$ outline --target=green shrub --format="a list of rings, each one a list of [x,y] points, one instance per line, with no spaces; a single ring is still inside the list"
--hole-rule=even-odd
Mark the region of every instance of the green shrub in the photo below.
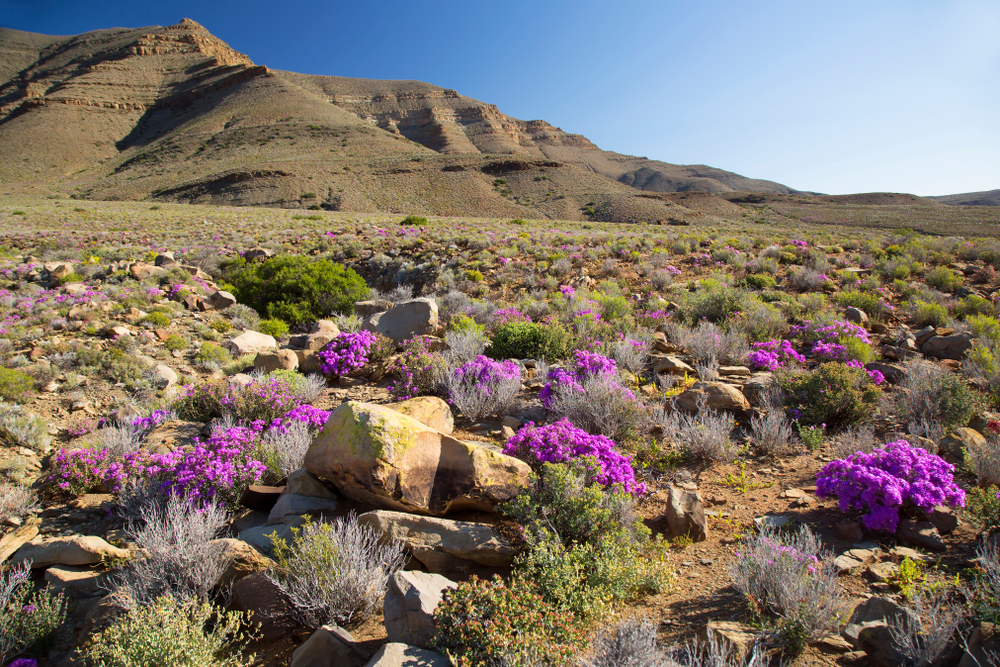
[[[785,396],[786,405],[793,409],[792,414],[801,424],[814,425],[825,424],[829,427],[850,425],[858,423],[869,417],[878,405],[881,392],[864,369],[854,368],[835,362],[823,363],[813,371],[792,370],[776,373],[776,379]]]
[[[950,372],[945,372],[933,378],[931,385],[927,388],[934,404],[938,405],[938,412],[937,417],[945,427],[955,427],[967,425],[972,416],[980,408],[980,395],[968,386],[967,381],[962,375]],[[917,417],[922,415],[913,415]]]
[[[414,226],[421,227],[426,226],[429,224],[426,217],[416,216],[417,215],[409,215],[400,222],[400,225],[405,226]]]
[[[488,580],[473,578],[444,593],[443,599],[434,612],[434,620],[437,631],[431,647],[449,655],[456,667],[500,667],[559,666],[572,664],[578,654],[586,645],[585,633],[572,614],[556,609],[541,597],[532,583],[516,576],[509,584],[498,577]],[[532,652],[533,662],[525,662],[525,652]]]
[[[135,357],[117,348],[112,347],[105,352],[102,359],[102,365],[105,376],[116,383],[123,383],[127,385],[132,385],[141,381],[145,376],[147,368]]]
[[[966,321],[976,336],[987,340],[1000,342],[1000,320],[993,316],[983,315],[970,315]]]
[[[205,342],[198,351],[195,356],[195,360],[198,365],[205,367],[219,367],[233,360],[231,354],[227,349],[210,342]]]
[[[225,334],[230,332],[235,328],[231,321],[221,318],[217,318],[209,321],[209,327],[218,333]]]
[[[35,379],[30,375],[17,369],[4,368],[0,367],[0,399],[13,402],[22,402],[28,399],[30,394],[35,390]]]
[[[233,293],[239,301],[272,318],[278,318],[290,324],[304,323],[328,317],[335,313],[347,313],[354,303],[367,297],[368,288],[363,279],[353,270],[327,260],[316,260],[301,256],[284,255],[259,263],[248,264],[241,259],[226,268],[226,276],[233,287]]]
[[[975,525],[978,530],[991,534],[1000,531],[1000,498],[997,498],[997,493],[1000,492],[1000,487],[993,485],[986,488],[974,488],[967,492],[964,515]]]
[[[248,369],[253,367],[256,356],[256,354],[245,354],[229,363],[223,365],[222,370],[225,375],[230,376],[243,372]]]
[[[391,373],[395,380],[390,386],[390,391],[397,400],[404,400],[412,397],[437,393],[445,374],[448,370],[448,363],[440,353],[431,351],[426,338],[415,338],[405,342],[402,353],[392,366]]]
[[[722,284],[715,280],[705,279],[697,290],[679,295],[678,299],[680,307],[678,315],[683,322],[692,325],[705,320],[716,323],[721,322],[736,312],[741,312],[745,309],[749,294],[742,290]]]
[[[973,294],[954,304],[953,313],[956,318],[965,320],[972,316],[995,315],[996,309],[990,300]]]
[[[748,299],[743,311],[731,321],[733,327],[746,335],[750,343],[767,341],[776,338],[784,337],[790,328],[783,312],[775,306],[755,298]]]
[[[42,450],[52,442],[48,432],[48,427],[45,421],[35,414],[27,410],[22,405],[4,403],[0,400],[0,441],[9,446],[21,446],[36,450]]]
[[[928,285],[939,290],[949,292],[953,292],[962,285],[962,274],[943,266],[938,266],[926,273],[924,277],[924,282]]]
[[[481,333],[485,333],[485,327],[477,322],[471,317],[461,313],[459,313],[452,316],[448,323],[449,330],[459,332],[473,331]]]
[[[262,333],[269,335],[277,339],[279,339],[287,335],[289,330],[289,327],[287,323],[280,319],[271,318],[273,319],[264,319],[260,321],[258,330]]]
[[[30,578],[30,564],[20,564],[0,573],[0,662],[23,652],[41,658],[51,649],[66,618],[66,602],[64,597],[50,588],[36,590]]]
[[[601,308],[602,318],[607,322],[614,322],[622,319],[626,317],[631,313],[632,307],[629,301],[625,296],[618,295],[612,296],[602,296],[597,299]]]
[[[186,339],[176,334],[170,334],[164,342],[164,345],[169,352],[186,349],[189,345]]]
[[[172,597],[161,597],[149,606],[138,606],[128,611],[108,628],[98,633],[82,651],[89,663],[106,667],[147,667],[151,665],[170,665],[174,667],[239,667],[253,664],[253,656],[242,657],[240,652],[248,640],[248,617],[237,612],[224,612],[207,603],[200,603],[192,599],[178,601]]]
[[[833,295],[833,299],[836,303],[845,308],[853,307],[861,310],[873,318],[882,318],[890,312],[883,303],[879,296],[875,293],[852,290],[848,290]]]
[[[946,325],[948,321],[949,317],[947,308],[941,304],[931,303],[919,300],[914,300],[909,303],[909,308],[910,314],[917,326],[922,327],[931,325],[937,327]]]
[[[857,360],[864,364],[873,361],[875,357],[875,353],[871,345],[864,342],[858,338],[842,336],[839,341],[845,346],[848,360]]]
[[[773,276],[766,274],[753,274],[745,277],[742,282],[744,286],[750,289],[759,290],[775,288],[777,286],[777,282]]]
[[[488,353],[493,359],[543,359],[554,361],[565,357],[571,348],[572,338],[567,330],[556,324],[545,325],[526,322],[510,322],[499,327],[494,334]]]
[[[484,278],[483,273],[477,270],[468,270],[465,275],[466,279],[473,282],[483,282]]]
[[[145,324],[149,324],[151,326],[160,328],[168,326],[171,320],[167,314],[157,311],[145,315],[140,321]]]

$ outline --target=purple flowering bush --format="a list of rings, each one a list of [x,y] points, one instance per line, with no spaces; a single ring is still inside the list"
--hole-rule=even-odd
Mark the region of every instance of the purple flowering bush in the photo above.
[[[965,492],[953,482],[954,467],[941,458],[899,439],[869,453],[858,452],[846,458],[828,463],[817,475],[817,497],[837,496],[842,511],[868,510],[861,520],[869,530],[894,532],[898,524],[901,512],[915,507],[928,512],[936,505],[955,507],[964,506]]]
[[[595,378],[613,378],[616,372],[617,366],[614,360],[598,353],[581,350],[575,350],[574,355],[574,360],[571,370],[567,370],[560,368],[553,368],[547,375],[548,381],[538,396],[546,409],[552,409],[553,404],[559,395],[574,392],[583,392],[582,384],[588,379]]]
[[[480,355],[451,372],[446,381],[451,402],[469,419],[476,420],[490,414],[505,414],[521,389],[521,368],[515,361],[495,361],[484,355]]]
[[[805,357],[794,350],[791,341],[773,339],[765,342],[756,342],[752,344],[753,349],[748,355],[748,363],[756,369],[763,369],[773,372],[792,363],[805,363]]]
[[[619,452],[611,439],[601,435],[592,435],[574,425],[568,419],[562,419],[554,423],[543,426],[526,425],[507,441],[503,453],[522,459],[537,470],[543,463],[562,463],[593,456],[594,467],[589,468],[594,480],[606,488],[620,483],[626,492],[637,496],[646,493],[646,485],[636,481],[631,457]]]
[[[810,425],[826,424],[832,427],[856,424],[868,418],[876,408],[882,395],[874,379],[863,369],[835,362],[827,362],[810,371],[785,369],[778,372],[775,377],[782,391],[791,417],[803,424]]]
[[[423,395],[431,395],[437,393],[441,384],[447,373],[447,361],[441,354],[430,350],[428,341],[423,338],[414,338],[404,343],[402,353],[393,365],[391,371],[394,380],[388,389],[397,400],[404,400]]]
[[[376,343],[376,335],[367,331],[361,331],[354,333],[342,332],[318,352],[321,372],[328,377],[334,378],[344,376],[363,367],[368,362],[368,358],[371,347]]]

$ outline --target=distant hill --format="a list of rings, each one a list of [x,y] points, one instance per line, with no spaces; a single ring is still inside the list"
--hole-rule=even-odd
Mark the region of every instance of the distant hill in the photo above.
[[[570,134],[541,120],[523,121],[504,115],[496,107],[431,84],[413,81],[378,81],[274,71],[239,53],[187,18],[175,26],[101,30],[67,38],[0,29],[0,193],[56,195],[115,200],[150,200],[381,212],[421,212],[441,214],[576,219],[669,220],[701,215],[668,198],[643,194],[696,191],[722,194],[736,191],[797,194],[787,186],[701,165],[676,165],[602,150],[581,135]]]
[[[996,190],[931,197],[929,198],[941,203],[954,206],[962,205],[983,206],[1000,206],[1000,188]]]

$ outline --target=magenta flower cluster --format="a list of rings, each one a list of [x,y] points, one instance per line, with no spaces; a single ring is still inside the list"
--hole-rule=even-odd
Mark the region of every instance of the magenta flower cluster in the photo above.
[[[615,375],[617,367],[614,360],[598,353],[581,350],[575,350],[572,370],[557,368],[551,369],[547,375],[548,381],[538,396],[546,409],[551,409],[556,397],[561,393],[578,392],[584,392],[582,384],[586,379],[604,377],[610,378]]]
[[[811,321],[805,321],[801,324],[791,327],[791,335],[800,337],[807,342],[824,341],[831,344],[842,338],[856,338],[867,344],[871,344],[870,335],[864,327],[844,320],[839,320],[826,325]]]
[[[805,363],[805,357],[794,350],[791,341],[773,339],[768,341],[753,343],[753,349],[748,355],[748,362],[755,368],[762,368],[772,372],[784,367],[790,363]]]
[[[865,368],[864,364],[857,360],[852,360],[844,364],[848,367],[861,369],[865,369],[869,376],[876,385],[880,385],[885,382],[885,377],[883,373],[875,369],[869,370]]]
[[[499,384],[520,379],[520,366],[512,360],[496,361],[483,355],[479,355],[471,361],[466,363],[454,370],[453,374],[462,387],[473,387],[482,396],[489,396]]]
[[[147,430],[157,426],[169,420],[171,416],[170,412],[166,410],[154,410],[151,414],[145,417],[138,417],[130,423],[141,430]]]
[[[495,311],[494,316],[493,327],[497,328],[511,322],[531,322],[530,317],[512,306],[511,308],[502,308]]]
[[[318,353],[321,372],[329,377],[341,377],[361,368],[368,362],[368,354],[371,347],[376,341],[376,337],[373,333],[366,331],[360,331],[356,333],[341,332]]]
[[[509,439],[504,448],[504,453],[522,459],[537,468],[543,463],[562,463],[589,457],[594,466],[590,470],[594,480],[605,487],[621,485],[626,492],[638,496],[646,493],[646,485],[636,481],[631,457],[620,453],[611,439],[601,435],[591,435],[564,418],[552,424],[538,427],[528,423]]]
[[[897,528],[900,510],[913,506],[929,513],[935,505],[964,506],[965,492],[953,482],[954,467],[941,458],[900,439],[870,453],[858,452],[847,458],[828,463],[817,475],[817,497],[837,496],[842,511],[868,510],[861,520],[869,530],[892,532]]]

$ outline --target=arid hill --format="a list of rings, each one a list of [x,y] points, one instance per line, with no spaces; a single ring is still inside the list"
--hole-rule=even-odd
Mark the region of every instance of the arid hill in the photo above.
[[[949,205],[1000,206],[1000,189],[995,190],[940,196],[930,197],[930,199]]]
[[[272,71],[230,48],[196,23],[186,19],[175,26],[103,30],[70,37],[53,37],[0,29],[0,192],[118,200],[152,200],[380,212],[405,212],[570,219],[679,220],[699,215],[667,198],[640,192],[695,191],[725,193],[735,190],[787,194],[796,192],[775,182],[750,179],[708,166],[680,166],[601,150],[583,136],[566,133],[544,121],[523,121],[504,115],[496,107],[434,85],[413,81],[378,81]]]

